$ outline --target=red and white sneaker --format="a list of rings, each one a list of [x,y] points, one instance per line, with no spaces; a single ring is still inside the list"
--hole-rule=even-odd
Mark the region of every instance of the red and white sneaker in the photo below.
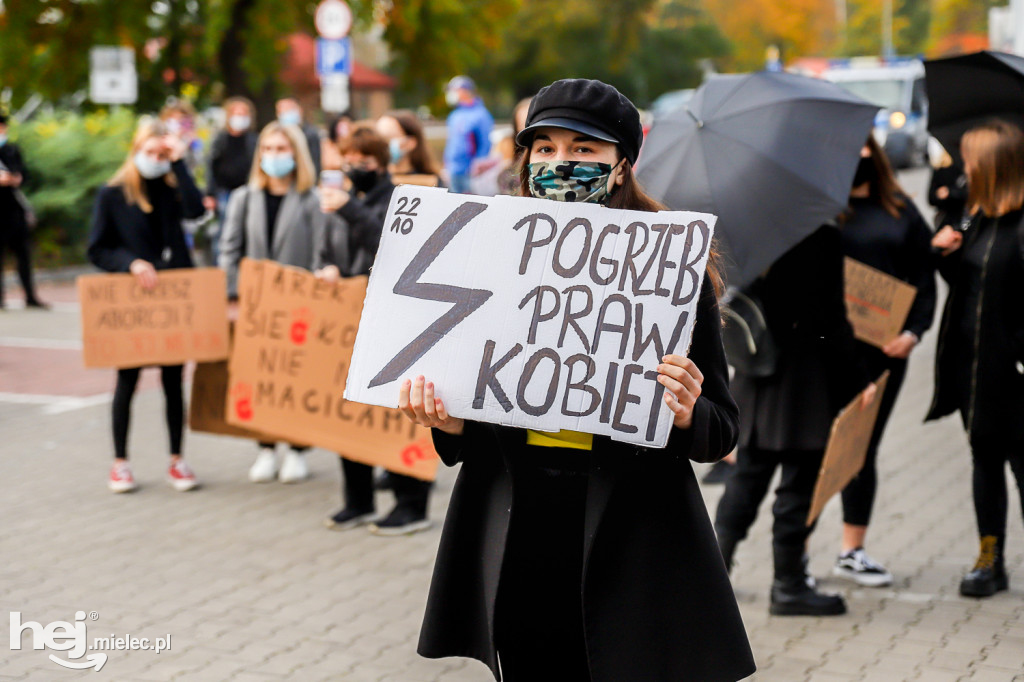
[[[198,483],[192,470],[184,460],[179,459],[172,462],[168,472],[168,481],[173,488],[179,492],[183,492],[191,490],[197,487]]]
[[[127,461],[116,459],[111,469],[108,481],[108,486],[111,491],[115,493],[122,493],[134,491],[137,487],[133,477],[131,469]]]

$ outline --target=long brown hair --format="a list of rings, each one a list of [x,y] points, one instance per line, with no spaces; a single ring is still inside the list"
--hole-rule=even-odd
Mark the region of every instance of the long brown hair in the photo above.
[[[622,164],[623,182],[612,192],[606,205],[610,208],[654,212],[667,210],[666,206],[646,193],[634,174],[631,162],[621,156],[621,150],[615,147]],[[721,257],[716,241],[713,239],[706,268],[713,285],[716,296],[721,296],[725,288]],[[526,147],[519,156],[518,162],[519,166],[518,171],[520,182],[520,196],[527,197],[532,196],[530,189],[530,173],[529,166],[530,148]]]
[[[1005,121],[997,119],[976,127],[964,134],[961,141],[961,150],[965,165],[968,189],[968,210],[972,213],[980,210],[990,217],[999,217],[1024,206],[1024,133],[1017,126]]]
[[[108,186],[121,188],[128,206],[137,205],[145,213],[151,213],[153,208],[146,191],[145,183],[134,162],[134,157],[145,142],[154,137],[163,137],[169,133],[164,122],[148,116],[141,119],[134,133],[130,149],[125,160],[108,182]],[[172,171],[163,177],[165,182],[172,187],[177,187],[177,181]]]
[[[416,140],[416,146],[408,153],[408,159],[415,174],[440,175],[440,167],[434,158],[425,138],[424,129],[420,121],[415,114],[407,110],[396,110],[388,112],[382,115],[393,119],[399,124],[405,135],[412,137]]]
[[[866,144],[870,151],[875,170],[875,174],[870,184],[869,197],[882,206],[884,210],[894,217],[898,217],[902,209],[906,207],[905,193],[899,184],[894,171],[888,157],[873,135],[869,135]]]

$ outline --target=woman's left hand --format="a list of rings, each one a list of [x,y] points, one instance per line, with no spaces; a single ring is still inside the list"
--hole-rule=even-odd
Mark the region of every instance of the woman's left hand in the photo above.
[[[349,193],[344,190],[330,187],[320,187],[320,199],[321,211],[324,213],[334,213],[348,203],[350,197]]]
[[[679,428],[686,429],[692,425],[693,409],[695,404],[701,393],[704,377],[693,361],[688,358],[676,355],[667,355],[662,358],[662,363],[657,366],[658,380],[666,389],[663,399],[674,414],[673,425]]]
[[[901,359],[906,359],[918,343],[916,336],[909,332],[904,332],[893,339],[882,348],[882,352],[890,358]]]

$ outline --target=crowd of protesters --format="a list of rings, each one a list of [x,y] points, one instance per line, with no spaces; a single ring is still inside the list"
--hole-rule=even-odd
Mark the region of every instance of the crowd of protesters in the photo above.
[[[689,356],[667,355],[657,369],[674,420],[666,457],[634,459],[635,447],[579,432],[546,433],[467,421],[449,416],[429,377],[408,377],[396,398],[410,420],[433,429],[434,444],[445,465],[462,464],[444,531],[418,651],[426,657],[472,656],[504,679],[739,679],[753,672],[753,661],[727,574],[777,471],[782,479],[774,492],[770,612],[777,615],[840,615],[847,610],[842,596],[821,592],[808,572],[808,511],[833,419],[858,394],[862,406],[881,401],[863,468],[842,493],[842,527],[833,573],[868,588],[890,585],[894,575],[865,549],[878,486],[877,454],[912,354],[932,325],[937,305],[936,272],[950,284],[938,336],[933,402],[928,419],[960,413],[971,447],[979,555],[959,586],[964,596],[985,597],[1009,588],[1004,559],[1008,506],[1006,464],[1024,492],[1024,433],[1016,433],[1024,407],[1024,316],[1016,296],[1024,282],[1024,132],[1009,123],[994,120],[965,133],[957,158],[937,147],[928,199],[938,209],[932,227],[924,221],[873,136],[865,140],[845,210],[780,257],[757,279],[756,290],[780,360],[769,375],[731,371],[723,348],[718,261],[709,261]],[[459,75],[444,89],[450,112],[442,164],[435,160],[419,117],[409,111],[390,111],[372,121],[337,115],[321,134],[294,98],[277,102],[276,119],[258,130],[253,103],[238,97],[223,102],[224,125],[204,151],[193,134],[194,111],[179,102],[140,123],[123,164],[96,197],[87,256],[103,271],[132,273],[143,287],[153,287],[161,270],[194,266],[189,222],[206,218],[212,259],[227,272],[229,298],[235,300],[240,259],[267,259],[308,270],[327,282],[368,274],[375,260],[391,195],[401,183],[446,188],[455,192],[587,201],[614,208],[655,211],[665,208],[645,193],[633,171],[645,137],[637,108],[611,85],[583,79],[557,81],[514,107],[511,134],[498,135],[472,80]],[[341,457],[342,505],[325,523],[336,531],[365,526],[378,535],[403,535],[429,529],[430,483],[392,472],[375,482],[373,467]],[[855,259],[917,288],[903,332],[880,349],[855,338],[844,300],[843,257]],[[28,305],[38,306],[28,262],[26,213],[17,190],[27,173],[17,148],[6,142],[6,119],[0,118],[0,236],[17,254]],[[160,367],[169,440],[168,481],[180,492],[199,486],[183,455],[182,365]],[[135,490],[127,446],[131,404],[140,369],[118,369],[112,411],[114,458],[108,485],[114,493]],[[253,483],[298,483],[309,477],[304,445],[260,442],[247,476]],[[711,523],[689,461],[716,462],[733,452],[735,463],[723,469],[725,489]],[[378,515],[375,488],[393,490],[395,507]],[[205,166],[205,193],[198,188],[191,170]],[[567,174],[550,172],[552,162],[573,162]],[[880,395],[874,382],[886,370],[890,378]]]

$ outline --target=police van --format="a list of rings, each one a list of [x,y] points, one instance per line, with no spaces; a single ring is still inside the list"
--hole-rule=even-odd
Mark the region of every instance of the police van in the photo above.
[[[924,164],[928,143],[928,104],[925,87],[923,62],[915,58],[856,58],[841,60],[833,60],[821,76],[881,108],[875,118],[874,131],[877,140],[884,148],[894,166],[901,168]]]

